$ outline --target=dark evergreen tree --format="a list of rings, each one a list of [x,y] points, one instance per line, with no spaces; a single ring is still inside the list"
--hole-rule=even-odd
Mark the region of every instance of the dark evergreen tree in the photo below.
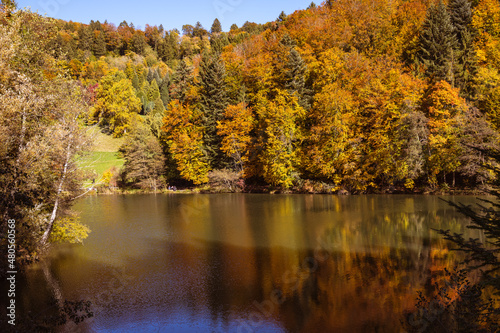
[[[203,139],[208,156],[209,162],[212,168],[222,168],[227,166],[227,159],[221,149],[222,138],[217,135],[217,122],[222,120],[224,112],[228,104],[228,98],[225,80],[226,75],[224,64],[217,53],[210,55],[205,52],[200,67],[200,104],[203,116],[204,135]]]
[[[237,24],[232,24],[230,28],[230,31],[233,32],[237,31],[239,29]]]
[[[148,71],[146,78],[146,80],[149,81],[147,82],[151,84],[153,80],[154,76],[154,74],[151,68],[149,68]]]
[[[455,86],[459,87],[463,96],[470,98],[474,94],[474,90],[472,82],[474,76],[476,72],[476,65],[475,52],[471,27],[472,17],[471,5],[468,0],[450,0],[448,6],[450,17],[450,19],[454,29],[454,34],[457,41],[455,56],[455,64],[454,68],[455,80]]]
[[[134,71],[132,80],[132,84],[134,88],[134,89],[139,90],[140,86],[141,86],[139,78],[137,75],[138,74]]]
[[[291,38],[289,34],[285,34],[280,41],[281,44],[287,47],[291,48],[296,46],[296,42]]]
[[[78,32],[78,36],[79,40],[78,47],[82,50],[87,51],[91,51],[92,49],[93,43],[93,39],[92,32],[88,26],[86,26],[82,25],[79,30]]]
[[[213,23],[211,29],[211,34],[217,34],[222,32],[222,29],[220,21],[216,18]]]
[[[153,75],[153,80],[155,80],[158,86],[161,86],[162,82],[161,76],[160,75],[158,67],[154,72]]]
[[[310,103],[312,92],[313,91],[306,86],[306,72],[307,68],[305,64],[298,51],[292,48],[288,56],[288,61],[286,65],[285,80],[285,88],[292,94],[296,94],[299,100],[299,104],[307,110],[310,108]]]
[[[215,36],[210,39],[211,49],[214,52],[221,53],[224,47],[230,44],[226,34],[222,33],[217,36]]]
[[[100,31],[95,31],[94,35],[93,46],[93,52],[96,57],[106,56],[106,43],[104,35],[104,32]]]
[[[161,81],[162,81],[159,87],[160,93],[160,97],[165,107],[166,106],[169,104],[170,100],[169,87],[170,89],[170,77],[167,72],[167,74],[166,74]]]
[[[186,94],[190,84],[192,83],[193,78],[192,74],[193,68],[190,66],[188,66],[185,60],[181,60],[174,74],[170,92],[171,99],[176,99],[183,103],[185,102],[187,98]]]
[[[136,31],[132,37],[131,46],[132,46],[132,50],[136,53],[142,55],[146,52],[145,51],[147,44],[145,37],[143,33],[139,31]]]
[[[453,69],[456,44],[456,40],[452,23],[446,7],[442,1],[430,7],[423,25],[420,37],[418,57],[425,67],[426,74],[432,82],[445,80],[454,86],[454,71]]]
[[[284,12],[285,11],[282,11],[279,16],[277,20],[279,23],[280,21],[280,23],[285,21],[287,16]]]
[[[313,2],[312,1],[308,8],[309,9],[315,9],[317,7],[315,3]]]

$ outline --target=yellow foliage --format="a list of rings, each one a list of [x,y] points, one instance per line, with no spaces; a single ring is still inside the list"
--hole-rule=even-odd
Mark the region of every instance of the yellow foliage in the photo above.
[[[183,106],[178,100],[173,100],[170,104],[163,120],[163,125],[162,129],[165,134],[167,143],[170,152],[177,164],[177,168],[184,179],[191,181],[197,185],[209,182],[208,175],[210,168],[203,151],[202,140],[202,132],[201,128],[195,125],[196,116],[191,106]]]
[[[89,233],[91,232],[89,228],[85,225],[81,224],[78,217],[73,216],[69,216],[57,220],[54,224],[50,238],[50,242],[55,243],[83,243],[83,240],[87,238]]]
[[[223,137],[221,150],[234,159],[237,164],[243,165],[248,159],[246,155],[249,146],[252,139],[250,133],[254,126],[254,120],[251,109],[247,107],[243,102],[236,105],[230,105],[225,109],[224,119],[220,122],[218,122],[218,135]]]

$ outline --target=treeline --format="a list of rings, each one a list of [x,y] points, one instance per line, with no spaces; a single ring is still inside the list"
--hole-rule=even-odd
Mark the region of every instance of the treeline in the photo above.
[[[108,51],[107,56],[95,61],[102,72],[91,80],[86,68],[91,66],[91,60],[75,69],[75,59],[63,61],[74,77],[84,82],[98,83],[89,122],[97,122],[118,137],[146,123],[151,132],[138,131],[157,139],[158,146],[147,156],[156,161],[164,161],[164,171],[155,172],[155,185],[182,179],[197,185],[209,182],[211,178],[245,179],[249,183],[265,183],[278,187],[312,191],[316,187],[330,191],[345,190],[358,193],[394,186],[411,190],[415,187],[446,188],[459,185],[474,188],[486,182],[492,176],[477,165],[484,159],[474,147],[496,147],[498,143],[498,102],[499,97],[498,52],[500,21],[498,2],[488,0],[472,3],[466,0],[453,0],[446,4],[442,2],[377,0],[329,2],[287,15],[281,13],[277,20],[248,31],[235,27],[228,33],[222,32],[217,19],[208,33],[200,24],[184,27],[182,37],[175,43],[177,59],[165,59],[158,45],[171,38],[172,32],[162,35],[160,28],[146,27],[144,34],[146,49],[118,57],[116,51]],[[127,177],[128,168],[142,169],[146,178],[151,177],[148,167],[135,165],[129,151],[124,172],[127,185],[145,184],[140,173],[134,172],[135,177]],[[124,150],[128,152],[136,136]]]

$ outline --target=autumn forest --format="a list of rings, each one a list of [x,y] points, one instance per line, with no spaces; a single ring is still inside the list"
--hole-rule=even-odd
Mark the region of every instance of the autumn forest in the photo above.
[[[184,25],[183,31],[165,31],[162,26],[148,26],[142,31],[124,21],[117,26],[93,21],[88,25],[69,22],[53,22],[50,47],[56,60],[54,69],[81,83],[89,99],[86,124],[95,124],[117,137],[125,135],[131,138],[123,149],[126,162],[121,181],[127,186],[155,187],[180,178],[197,186],[218,177],[259,182],[282,188],[326,188],[330,191],[364,192],[396,185],[411,190],[416,186],[443,187],[460,185],[474,187],[488,179],[488,174],[476,166],[482,155],[472,148],[497,146],[499,86],[498,57],[500,19],[499,4],[493,0],[474,3],[464,0],[447,3],[426,1],[331,1],[330,2],[288,15],[282,13],[276,21],[261,25],[248,22],[240,28],[233,24],[229,32],[223,32],[217,19],[208,31],[200,25]]]
[[[30,234],[43,235],[43,242],[47,242],[57,215],[86,192],[85,182],[101,183],[102,178],[87,175],[79,169],[81,159],[93,144],[88,128],[97,126],[102,133],[125,140],[119,151],[125,162],[121,169],[106,172],[107,182],[124,189],[162,190],[168,186],[218,188],[234,191],[249,191],[256,187],[285,191],[317,193],[361,193],[386,191],[429,192],[459,189],[475,190],[491,181],[493,174],[480,166],[485,160],[481,149],[498,149],[500,122],[500,4],[494,0],[452,0],[448,2],[423,0],[342,0],[310,5],[306,10],[280,14],[275,21],[262,24],[247,22],[240,27],[234,24],[225,32],[216,18],[210,28],[185,24],[181,31],[146,25],[142,30],[129,23],[92,22],[88,24],[51,19],[16,7],[14,1],[2,1],[0,16],[0,148],[3,215],[31,220],[24,248],[31,248]],[[69,237],[78,237],[79,229]],[[68,224],[75,217],[67,215]]]

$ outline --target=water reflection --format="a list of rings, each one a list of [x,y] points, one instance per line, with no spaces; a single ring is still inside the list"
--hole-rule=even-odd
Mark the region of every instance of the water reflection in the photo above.
[[[370,196],[348,197],[304,195],[266,195],[234,194],[230,195],[151,195],[90,197],[81,201],[76,208],[82,211],[82,219],[93,231],[84,246],[60,246],[45,267],[36,266],[28,273],[22,309],[40,309],[40,304],[54,298],[54,289],[49,286],[56,282],[61,296],[67,299],[87,299],[92,301],[97,316],[79,327],[80,332],[120,332],[124,331],[173,332],[400,332],[401,313],[413,306],[416,290],[429,288],[441,277],[443,268],[452,266],[460,259],[431,228],[451,229],[463,233],[465,220],[438,197],[410,196]],[[449,197],[456,201],[471,203],[475,199],[468,197]],[[43,281],[53,281],[41,289]]]

